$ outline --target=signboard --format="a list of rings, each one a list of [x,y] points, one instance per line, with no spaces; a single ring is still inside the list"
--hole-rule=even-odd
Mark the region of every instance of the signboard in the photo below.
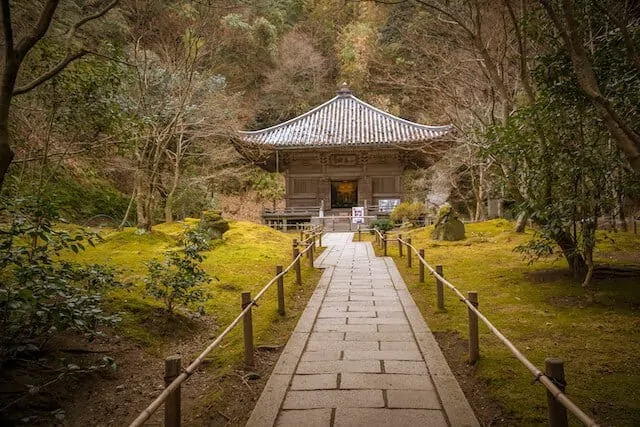
[[[400,199],[383,199],[378,201],[379,206],[378,207],[379,212],[389,213],[392,212],[395,207],[400,204]]]
[[[352,207],[352,222],[355,224],[363,224],[364,222],[364,215],[365,217],[364,207]]]

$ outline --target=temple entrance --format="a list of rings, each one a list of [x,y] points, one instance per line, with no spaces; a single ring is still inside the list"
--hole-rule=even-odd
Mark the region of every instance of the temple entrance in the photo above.
[[[331,208],[349,208],[357,206],[358,201],[357,186],[358,188],[357,181],[347,181],[345,180],[341,181],[331,181]]]

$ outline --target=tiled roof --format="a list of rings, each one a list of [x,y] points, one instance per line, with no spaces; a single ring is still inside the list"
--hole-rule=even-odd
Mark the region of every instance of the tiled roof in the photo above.
[[[344,85],[336,97],[302,115],[281,124],[261,130],[240,132],[240,140],[254,144],[293,148],[304,147],[332,146],[381,145],[424,141],[444,136],[452,131],[452,126],[426,126],[396,117],[356,98]]]

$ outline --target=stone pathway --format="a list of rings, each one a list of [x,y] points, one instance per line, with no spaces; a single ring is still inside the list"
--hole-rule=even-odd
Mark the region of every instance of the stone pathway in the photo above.
[[[319,426],[345,427],[350,426],[475,426],[479,425],[455,378],[451,372],[438,346],[408,291],[392,259],[376,257],[370,243],[352,242],[353,233],[328,233],[323,236],[323,243],[328,247],[316,261],[316,266],[326,269],[299,322],[284,350],[246,426]]]

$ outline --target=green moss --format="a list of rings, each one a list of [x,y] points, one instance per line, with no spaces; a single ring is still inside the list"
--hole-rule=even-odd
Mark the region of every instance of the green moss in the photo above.
[[[564,259],[552,258],[529,265],[512,249],[531,237],[532,231],[522,234],[513,233],[514,224],[504,220],[493,220],[480,223],[467,224],[468,239],[460,242],[437,242],[431,241],[429,228],[417,230],[410,234],[414,247],[425,249],[425,258],[432,265],[443,265],[445,276],[465,294],[469,291],[478,291],[481,311],[536,365],[542,369],[546,357],[555,356],[564,359],[570,399],[605,425],[640,425],[640,404],[637,397],[640,343],[637,336],[640,289],[638,277],[612,276],[608,278],[595,277],[594,281],[597,291],[595,304],[588,303],[580,284],[570,277]],[[481,323],[480,329],[481,359],[477,366],[477,376],[488,384],[491,394],[502,404],[512,420],[521,426],[545,423],[546,411],[544,388],[537,384],[531,385],[531,375]],[[388,247],[389,256],[393,256],[412,294],[431,329],[436,332],[457,332],[467,339],[467,310],[449,289],[445,290],[446,312],[437,312],[433,278],[427,275],[426,284],[418,284],[417,263],[410,271],[406,266],[406,257],[398,258],[397,245],[393,244]],[[640,235],[598,232],[599,244],[596,254],[596,264],[630,264],[629,260],[639,260]]]
[[[155,225],[153,233],[139,234],[132,228],[120,232],[110,231],[103,232],[104,242],[77,255],[70,253],[65,256],[81,262],[100,262],[115,266],[119,271],[120,278],[134,282],[132,287],[110,291],[106,298],[107,308],[111,311],[123,313],[123,321],[119,328],[121,333],[139,343],[149,351],[158,352],[169,346],[177,328],[181,328],[183,336],[193,334],[187,319],[176,316],[172,323],[163,320],[162,304],[149,297],[144,297],[142,279],[147,273],[145,263],[153,258],[161,258],[166,250],[175,247],[186,226],[197,226],[198,220],[188,219],[180,223],[170,223]],[[230,229],[213,249],[204,253],[203,268],[215,279],[206,286],[211,298],[203,304],[206,314],[214,317],[222,331],[241,311],[241,291],[250,291],[253,297],[275,274],[275,265],[287,266],[291,261],[292,241],[297,235],[279,232],[264,226],[246,222],[230,221]],[[303,262],[303,287],[298,289],[293,273],[285,277],[285,288],[287,315],[283,318],[277,314],[276,285],[272,286],[265,294],[253,312],[255,344],[284,344],[318,279],[321,272],[310,268]],[[212,354],[211,358],[216,362],[211,365],[220,374],[235,368],[243,360],[242,328],[236,328]]]

